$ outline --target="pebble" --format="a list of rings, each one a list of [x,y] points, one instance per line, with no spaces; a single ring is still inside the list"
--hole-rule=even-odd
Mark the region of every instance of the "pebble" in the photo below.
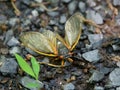
[[[94,90],[104,90],[104,87],[100,86],[96,86],[95,85]]]
[[[117,87],[116,90],[120,90],[120,87]]]
[[[33,0],[39,3],[40,3],[44,0]]]
[[[120,5],[120,0],[113,0],[113,5],[118,6]]]
[[[75,10],[77,5],[77,1],[75,0],[71,2],[68,4],[68,9],[70,14],[73,14]]]
[[[16,53],[20,54],[21,52],[20,47],[16,46],[12,47],[9,51],[9,52],[12,56],[13,55]]]
[[[4,43],[5,44],[12,38],[13,34],[13,30],[8,30],[6,33]]]
[[[89,80],[89,82],[97,81],[95,82],[97,82],[103,79],[104,77],[104,73],[98,71],[94,71],[92,75]]]
[[[85,12],[86,10],[86,6],[84,2],[80,1],[78,5],[78,6],[81,11],[81,12]]]
[[[92,20],[97,24],[103,24],[103,17],[98,13],[92,10],[88,10],[90,11],[87,11],[87,18]]]
[[[59,16],[59,12],[55,11],[51,11],[53,12],[47,12],[48,15],[52,17],[54,17]]]
[[[88,38],[91,44],[93,44],[97,42],[98,42],[103,39],[103,34],[90,34],[89,33]]]
[[[113,86],[119,86],[120,84],[120,68],[115,68],[109,75],[109,80],[110,80],[109,84]]]
[[[87,0],[87,4],[91,7],[95,7],[96,6],[96,2],[93,0]]]
[[[12,37],[7,43],[8,46],[15,46],[20,44],[20,43],[13,35]]]
[[[108,74],[111,70],[111,68],[108,68],[103,66],[100,68],[100,72],[105,73],[103,74]]]
[[[20,83],[25,87],[31,90],[41,90],[39,89],[43,87],[43,83],[37,80],[35,80],[26,76],[25,76],[21,78]],[[31,87],[32,88],[28,87],[28,86],[29,83],[33,83],[39,85],[35,88],[33,88]]]
[[[0,63],[2,63],[2,65],[0,67],[0,72],[4,75],[9,75],[7,74],[12,75],[17,73],[17,69],[18,65],[16,61],[15,62],[14,58],[2,58],[5,59],[1,61],[0,59],[1,62]]]
[[[11,26],[15,26],[16,24],[17,22],[18,24],[19,20],[18,18],[10,18],[9,22],[8,22]]]
[[[63,24],[67,21],[65,20],[67,20],[65,15],[61,15],[60,18],[60,23]]]
[[[67,3],[68,3],[72,0],[62,0],[62,2]]]
[[[100,60],[101,58],[101,56],[99,54],[99,50],[95,49],[97,50],[93,50],[88,52],[83,53],[82,56],[84,59],[90,62],[96,62]]]
[[[39,14],[37,10],[32,10],[32,12],[31,12],[34,18],[35,17],[39,16]]]
[[[63,90],[75,90],[75,87],[72,83],[68,83],[68,84],[63,85]]]
[[[39,54],[35,52],[29,48],[25,47],[25,50],[32,55],[37,56]]]
[[[116,45],[112,45],[113,50],[116,51],[120,51],[120,46]]]
[[[6,23],[7,19],[8,18],[4,15],[0,15],[0,24],[2,24]]]
[[[120,61],[119,61],[116,63],[119,68],[120,66]]]

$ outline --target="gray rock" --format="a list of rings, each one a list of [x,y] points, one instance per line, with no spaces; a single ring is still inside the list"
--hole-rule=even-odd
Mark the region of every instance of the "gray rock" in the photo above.
[[[15,58],[3,58],[5,59],[1,61],[2,65],[0,67],[0,72],[4,75],[9,75],[7,74],[12,75],[17,73],[17,68],[18,64],[17,63],[14,59]]]
[[[31,90],[41,90],[39,89],[43,87],[43,83],[37,80],[32,79],[26,76],[22,78],[21,77],[20,83],[25,87]],[[28,86],[28,84],[31,84],[32,83],[36,85],[38,86],[33,88]]]
[[[120,68],[115,68],[109,75],[109,81],[110,79],[109,85],[115,86],[119,86],[120,84]]]
[[[113,0],[113,5],[118,6],[120,5],[120,0]]]
[[[100,86],[96,86],[95,85],[94,90],[104,90],[104,87]]]
[[[89,82],[97,81],[95,82],[97,82],[103,79],[104,77],[104,73],[98,71],[94,71],[92,75],[89,80]]]
[[[58,24],[56,20],[50,20],[50,24],[49,22],[50,25],[54,25]]]
[[[65,15],[61,15],[60,18],[60,23],[63,24],[66,22],[66,16]]]
[[[36,2],[40,3],[44,0],[35,0]]]
[[[59,15],[59,12],[53,11],[51,12],[47,12],[48,15],[52,17],[55,17]]]
[[[6,33],[4,43],[5,44],[12,38],[13,34],[13,30],[8,30]]]
[[[71,83],[69,83],[63,86],[63,90],[74,90],[75,88],[75,86]]]
[[[98,13],[92,10],[88,10],[90,11],[87,11],[87,18],[92,20],[97,24],[103,24],[103,17]]]
[[[117,64],[118,67],[120,67],[120,61],[118,61]]]
[[[19,19],[17,18],[10,18],[9,22],[8,22],[11,26],[15,26],[18,21],[19,23]]]
[[[78,5],[78,6],[81,11],[81,12],[85,12],[86,10],[86,6],[84,2],[80,1]]]
[[[112,45],[113,50],[115,51],[119,51],[120,50],[120,46],[116,45]]]
[[[111,70],[111,68],[108,68],[103,66],[100,68],[100,72],[105,73],[103,74],[108,74]]]
[[[67,3],[68,3],[72,0],[62,0],[62,2]]]
[[[120,87],[117,87],[116,90],[120,90]]]
[[[0,24],[5,24],[7,20],[7,17],[4,15],[0,15]]]
[[[77,6],[77,1],[75,0],[71,2],[68,4],[68,9],[70,14],[73,14]]]
[[[93,0],[87,0],[87,4],[91,7],[95,7],[96,6],[96,2]]]
[[[97,50],[90,51],[82,54],[82,57],[86,60],[90,62],[96,62],[100,60],[101,58],[101,57],[98,50],[96,49]]]
[[[93,44],[97,42],[98,42],[103,39],[103,34],[90,34],[89,33],[88,38],[91,44]]]
[[[9,50],[9,52],[12,56],[13,55],[16,53],[21,53],[20,47],[16,46],[15,46],[13,47]]]
[[[8,46],[15,46],[20,44],[20,42],[13,36],[7,43]]]
[[[31,12],[34,18],[35,17],[39,16],[39,14],[37,10],[32,10],[32,12]]]

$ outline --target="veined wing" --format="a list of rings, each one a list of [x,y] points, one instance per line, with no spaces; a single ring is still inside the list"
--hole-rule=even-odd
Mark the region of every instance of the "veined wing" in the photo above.
[[[81,35],[81,31],[82,27],[81,29],[82,23],[81,14],[80,13],[76,13],[68,19],[65,25],[65,41],[69,50],[72,51],[74,47],[75,47],[79,40]]]
[[[55,51],[54,50],[53,48],[54,46],[47,37],[42,34],[38,32],[27,32],[23,34],[22,34],[20,38],[21,42],[22,40],[23,45],[38,53],[44,55],[51,56],[55,56],[58,54],[54,52],[57,52]]]

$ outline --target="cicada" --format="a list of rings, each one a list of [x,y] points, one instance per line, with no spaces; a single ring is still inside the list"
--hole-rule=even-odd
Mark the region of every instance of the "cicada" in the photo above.
[[[61,60],[61,65],[59,66],[64,66],[64,61],[67,60],[71,62],[73,62],[73,61],[70,57],[72,56],[70,56],[73,50],[77,44],[80,38],[82,29],[82,24],[84,20],[85,22],[85,19],[81,14],[77,12],[78,13],[76,13],[67,20],[65,24],[65,33],[64,38],[62,37],[57,33],[53,32],[49,30],[44,30],[44,31],[40,33],[41,32],[34,32],[32,31],[23,33],[20,37],[20,39],[24,46],[28,47],[29,48],[39,54],[47,56],[56,57],[60,58]],[[56,65],[49,64],[48,65],[54,66]]]

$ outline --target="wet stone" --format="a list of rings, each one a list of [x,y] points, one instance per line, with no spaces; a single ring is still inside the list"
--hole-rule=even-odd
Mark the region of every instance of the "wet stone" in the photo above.
[[[60,23],[63,24],[66,22],[66,17],[67,16],[63,15],[61,16],[60,17]]]
[[[94,71],[92,75],[89,80],[89,82],[97,81],[95,82],[97,82],[103,79],[104,77],[104,73],[98,71]]]
[[[13,36],[7,43],[8,46],[14,46],[19,45],[20,42]]]
[[[37,17],[39,14],[37,10],[32,10],[32,12],[31,12],[33,16],[33,17]]]
[[[101,58],[100,53],[99,55],[99,50],[96,49],[96,50],[91,51],[83,53],[82,56],[84,59],[90,62],[96,62],[100,60]]]
[[[109,85],[115,86],[119,86],[120,84],[120,68],[115,68],[109,75],[109,81],[110,79]]]
[[[92,20],[97,24],[103,24],[103,17],[98,13],[92,10],[88,10],[90,11],[87,11],[87,18]]]
[[[20,47],[16,46],[14,47],[12,47],[9,51],[10,54],[13,55],[16,53],[21,53]]]
[[[15,26],[18,21],[19,23],[19,19],[17,18],[10,18],[9,23],[11,26]]]
[[[80,1],[78,5],[78,6],[81,11],[81,12],[85,12],[86,10],[86,6],[84,2]]]
[[[95,85],[94,90],[104,90],[104,87],[100,86],[96,86]]]
[[[68,3],[72,0],[62,0],[62,2],[67,3]]]
[[[71,83],[69,83],[63,86],[63,90],[75,90],[75,86]]]
[[[120,4],[120,0],[113,0],[113,4],[116,6],[119,6]]]
[[[75,10],[77,5],[77,1],[73,1],[68,4],[69,13],[72,14],[73,14],[73,13]]]
[[[4,75],[9,75],[7,74],[12,75],[17,73],[17,68],[18,64],[17,63],[14,59],[15,58],[4,58],[4,61],[3,59],[1,63],[2,65],[0,67],[0,72]]]
[[[24,77],[22,77],[20,81],[21,84],[25,87],[31,90],[41,90],[39,89],[43,87],[43,83],[37,80],[30,78],[26,76]],[[30,87],[28,87],[28,83],[29,85],[31,83],[36,84],[37,85],[36,89],[34,86],[34,88]]]

